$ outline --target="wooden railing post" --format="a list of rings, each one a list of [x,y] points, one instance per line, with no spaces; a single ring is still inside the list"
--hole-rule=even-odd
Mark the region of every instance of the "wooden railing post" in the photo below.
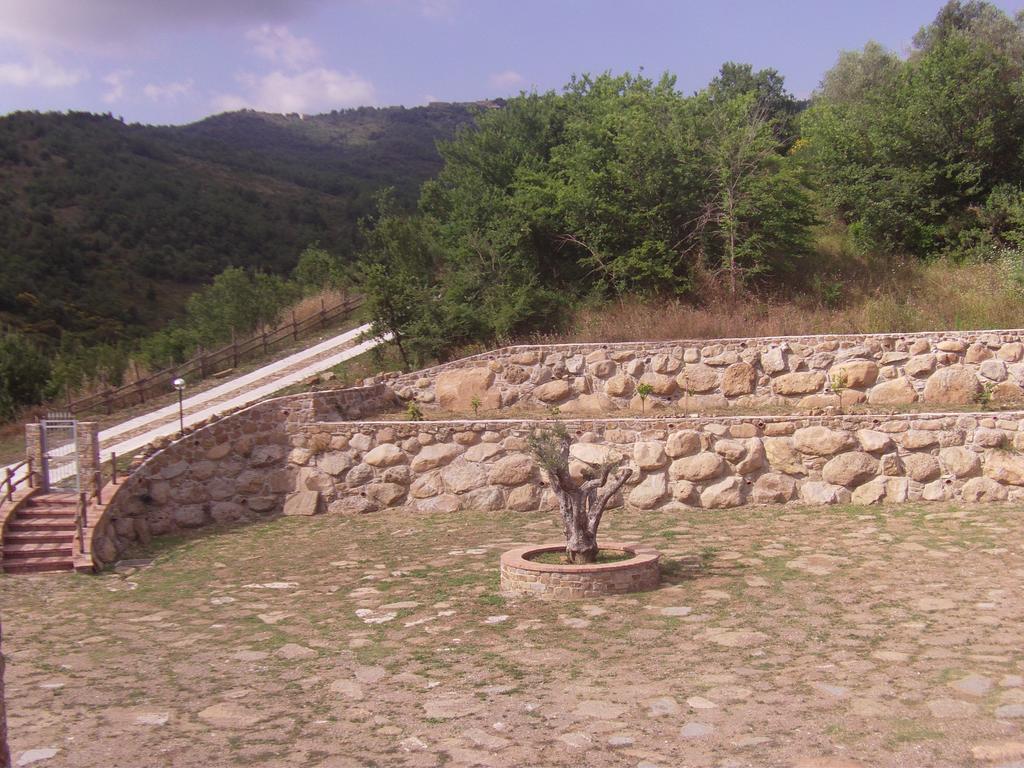
[[[116,485],[117,481],[117,457],[116,452],[111,451],[111,480],[112,484]]]
[[[12,499],[14,490],[13,479],[13,472],[10,468],[6,468],[6,483],[7,487],[6,494],[6,499],[9,503]]]
[[[293,340],[298,340],[298,329],[295,311],[294,312],[294,308],[291,312],[292,326],[292,330]]]
[[[77,530],[79,539],[79,549],[82,554],[85,554],[84,545],[84,532],[87,525],[87,497],[85,492],[80,492],[78,514],[76,517]]]
[[[33,460],[30,456],[27,460],[27,476],[28,484],[29,488],[35,488],[35,480],[33,466]]]

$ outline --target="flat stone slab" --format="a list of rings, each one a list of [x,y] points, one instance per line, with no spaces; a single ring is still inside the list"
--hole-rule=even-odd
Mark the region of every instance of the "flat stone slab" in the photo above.
[[[691,722],[684,725],[680,730],[679,734],[682,739],[699,739],[708,737],[715,731],[712,725],[699,722]]]
[[[993,682],[990,678],[980,675],[972,674],[949,683],[949,686],[962,693],[970,696],[983,697],[993,688]]]
[[[17,767],[26,766],[48,760],[58,755],[59,749],[46,747],[48,748],[36,748],[20,753],[15,764]]]
[[[262,718],[249,707],[244,706],[230,702],[226,702],[213,705],[202,710],[197,714],[200,719],[217,728],[248,728],[259,722]]]
[[[315,515],[321,511],[321,496],[319,491],[308,490],[306,491],[300,491],[290,494],[287,498],[284,505],[283,512],[284,516],[310,516]]]

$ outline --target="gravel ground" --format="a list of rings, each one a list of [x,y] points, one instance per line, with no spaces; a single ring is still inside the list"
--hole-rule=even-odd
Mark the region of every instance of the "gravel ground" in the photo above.
[[[15,763],[43,766],[321,766],[799,766],[809,768],[864,766],[1020,766],[1024,756],[1024,546],[1024,519],[1015,506],[904,505],[892,508],[757,508],[673,515],[611,511],[602,530],[608,540],[644,541],[663,551],[663,586],[655,592],[558,604],[504,601],[498,594],[498,556],[514,544],[558,540],[555,519],[540,513],[385,514],[289,519],[157,543],[152,564],[90,576],[1,577],[10,729]]]

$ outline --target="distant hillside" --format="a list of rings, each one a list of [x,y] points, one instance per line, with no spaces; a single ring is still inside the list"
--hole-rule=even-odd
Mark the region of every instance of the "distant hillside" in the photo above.
[[[0,119],[0,323],[56,338],[66,330],[92,341],[114,341],[160,325],[179,310],[187,294],[230,264],[277,272],[289,271],[303,247],[318,239],[326,249],[345,254],[353,248],[357,220],[370,211],[375,190],[393,185],[400,203],[413,204],[419,185],[442,167],[435,140],[452,136],[458,127],[472,122],[476,106],[436,103],[422,108],[363,108],[308,117],[276,115],[246,111],[218,115],[190,125],[175,127],[130,126],[112,117],[83,113],[16,113]]]

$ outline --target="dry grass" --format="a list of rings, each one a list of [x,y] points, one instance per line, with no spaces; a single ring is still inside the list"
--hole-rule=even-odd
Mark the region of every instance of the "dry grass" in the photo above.
[[[769,293],[761,289],[735,296],[711,279],[703,279],[695,292],[697,301],[636,297],[579,308],[563,330],[530,339],[545,342],[589,342],[746,337],[834,333],[864,333],[1017,328],[1024,317],[1024,289],[1015,278],[1013,265],[1005,262],[959,264],[946,260],[927,262],[861,252],[850,241],[845,230],[839,225],[823,228],[817,237],[816,250],[782,286]]]

